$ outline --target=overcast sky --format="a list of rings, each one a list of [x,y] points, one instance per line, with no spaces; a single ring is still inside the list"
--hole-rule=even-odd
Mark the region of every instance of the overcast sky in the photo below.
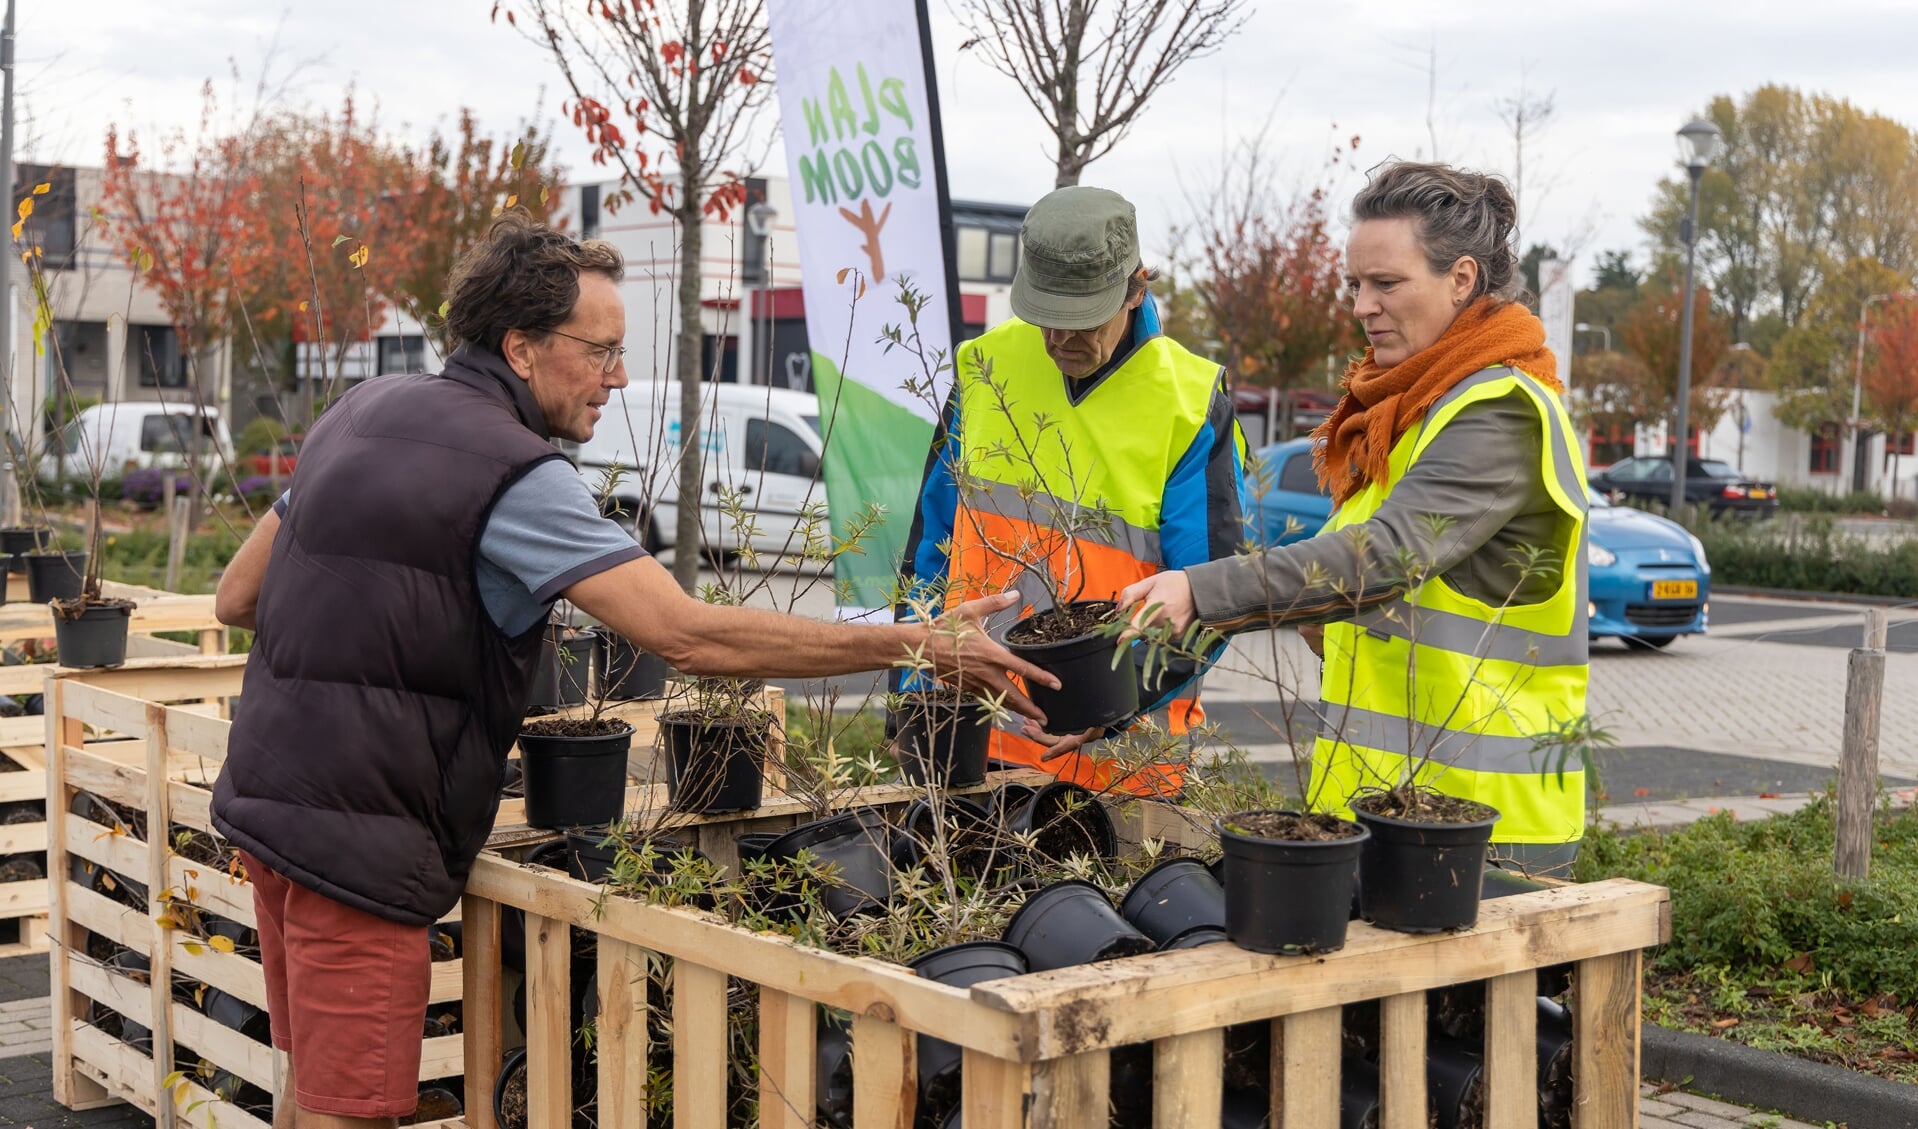
[[[1332,137],[1361,136],[1360,168],[1389,156],[1430,156],[1429,104],[1442,160],[1510,173],[1513,146],[1495,105],[1526,90],[1554,98],[1556,113],[1527,155],[1525,241],[1582,244],[1581,268],[1605,248],[1643,249],[1636,223],[1658,178],[1674,167],[1674,131],[1717,93],[1741,93],[1768,81],[1836,94],[1910,125],[1918,125],[1912,52],[1918,45],[1918,0],[1551,0],[1530,5],[1488,0],[1324,0],[1269,2],[1256,5],[1246,29],[1216,55],[1189,64],[1159,96],[1117,151],[1089,167],[1084,182],[1119,189],[1139,206],[1148,259],[1167,250],[1167,231],[1188,212],[1187,191],[1215,180],[1224,148],[1272,121],[1270,136],[1283,184],[1308,182]],[[488,23],[491,0],[331,0],[281,8],[266,0],[96,0],[84,5],[18,0],[18,82],[32,117],[21,156],[97,166],[109,122],[150,131],[195,123],[201,82],[214,77],[226,94],[234,64],[250,87],[277,32],[278,75],[300,68],[288,96],[295,103],[334,107],[348,82],[378,105],[382,122],[395,133],[417,138],[469,105],[495,134],[534,114],[556,119],[561,98],[554,70],[539,50],[505,25]],[[1037,117],[1011,82],[957,49],[962,38],[944,0],[931,0],[952,191],[962,198],[1028,203],[1052,186],[1051,148]],[[561,131],[563,160],[577,176],[593,176],[569,123]],[[771,172],[784,174],[783,151],[761,149]],[[1341,209],[1361,180],[1355,173],[1337,191]],[[1437,96],[1427,97],[1434,52]]]

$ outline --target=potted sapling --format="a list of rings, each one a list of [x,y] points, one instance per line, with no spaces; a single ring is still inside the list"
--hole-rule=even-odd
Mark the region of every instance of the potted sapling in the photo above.
[[[526,720],[518,737],[527,824],[551,828],[603,827],[619,817],[624,807],[628,755],[634,730],[629,722],[604,716],[606,700],[603,694],[588,694],[585,716],[549,715]],[[591,657],[567,665],[579,671],[578,680],[586,683]]]
[[[130,599],[105,596],[102,591],[101,523],[96,519],[88,523],[86,551],[68,555],[27,555],[30,586],[38,569],[59,585],[58,593],[47,598],[54,618],[56,644],[61,665],[77,668],[115,667],[125,663],[130,621],[136,604]],[[92,479],[97,504],[100,479],[96,469]]]

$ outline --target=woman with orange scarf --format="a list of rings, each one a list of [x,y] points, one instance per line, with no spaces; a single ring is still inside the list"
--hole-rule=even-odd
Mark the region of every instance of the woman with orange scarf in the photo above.
[[[1583,713],[1587,660],[1583,469],[1542,325],[1516,298],[1522,284],[1511,242],[1517,204],[1499,179],[1442,165],[1399,162],[1378,168],[1355,200],[1345,267],[1347,293],[1371,347],[1347,369],[1342,400],[1316,434],[1315,467],[1337,507],[1324,532],[1306,541],[1151,577],[1122,593],[1140,627],[1163,620],[1182,631],[1195,621],[1220,634],[1284,624],[1328,624],[1311,804],[1340,811],[1359,787],[1392,787],[1410,770],[1439,790],[1492,803],[1503,815],[1493,835],[1498,852],[1535,866],[1568,862],[1583,831],[1583,781],[1577,766],[1538,764],[1539,740]]]

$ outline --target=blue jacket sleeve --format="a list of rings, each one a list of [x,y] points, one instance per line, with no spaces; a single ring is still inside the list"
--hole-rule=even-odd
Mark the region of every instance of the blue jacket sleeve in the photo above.
[[[949,571],[951,540],[956,523],[959,497],[955,471],[960,454],[958,406],[959,392],[956,379],[932,438],[917,503],[902,554],[898,601],[894,608],[895,619],[906,621],[916,619],[915,602],[922,607],[942,608]],[[908,672],[900,670],[891,678],[894,690],[910,689]]]

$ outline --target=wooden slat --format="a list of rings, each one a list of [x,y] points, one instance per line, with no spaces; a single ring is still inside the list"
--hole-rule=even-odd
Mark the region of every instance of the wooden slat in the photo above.
[[[210,762],[216,763],[225,760],[227,743],[231,722],[222,718],[207,716],[189,707],[175,707],[167,710],[168,730],[170,747],[180,753],[203,758]]]
[[[212,795],[209,790],[176,780],[169,783],[169,802],[174,823],[210,833],[218,834],[211,821],[210,807]]]
[[[0,803],[40,800],[46,797],[46,772],[42,769],[37,771],[0,772]],[[37,723],[41,719],[33,718]]]
[[[143,1082],[150,1074],[150,1059],[132,1047],[95,1028],[76,1021],[68,1029],[65,1040],[73,1049],[75,1070],[82,1073],[81,1081],[99,1095],[89,1108],[127,1102],[150,1113],[156,1110],[162,1097],[151,1092]],[[85,1067],[90,1065],[101,1077],[112,1080],[110,1086],[95,1078],[85,1076]]]
[[[30,879],[8,883],[0,883],[0,919],[46,913],[49,908],[49,883],[43,879]]]
[[[42,851],[47,847],[47,825],[43,822],[0,825],[0,854],[11,854]]]
[[[195,1050],[205,1059],[270,1092],[274,1084],[274,1068],[271,1048],[217,1022],[183,1003],[174,1002],[168,1010],[167,1022],[177,1043]],[[156,1092],[161,1088],[159,1082],[174,1069],[171,1061],[155,1064],[163,1067],[155,1081]],[[159,1035],[160,1025],[154,1027],[155,1048],[164,1045]]]
[[[1574,1129],[1635,1129],[1639,1124],[1637,1085],[1639,1079],[1641,955],[1636,951],[1580,961],[1575,972],[1573,1005],[1574,1029]]]
[[[1341,1011],[1336,1006],[1288,1015],[1281,1021],[1283,1045],[1277,1068],[1280,1077],[1273,1091],[1274,1101],[1280,1106],[1281,1116],[1276,1122],[1279,1129],[1319,1129],[1337,1124],[1340,1093]]]
[[[58,883],[69,922],[102,935],[108,939],[145,955],[151,952],[153,931],[150,919],[142,913],[70,882]]]
[[[1039,1062],[1032,1066],[1031,1125],[1051,1129],[1105,1129],[1109,1121],[1109,1053],[1102,1051],[1092,1051]]]
[[[502,1060],[500,1029],[500,917],[497,904],[468,894],[462,900],[462,965],[464,988],[462,999],[462,1035],[465,1061],[463,1106],[466,1120],[472,1129],[495,1129],[492,1101],[493,1081]]]
[[[461,1001],[464,990],[464,980],[463,961],[456,959],[449,961],[436,962],[431,965],[429,988],[429,1003],[435,1004]]]
[[[162,851],[166,884],[155,889],[170,889],[185,897],[199,908],[250,927],[257,927],[252,887],[211,866],[191,861],[169,851]]]
[[[566,1126],[572,1122],[571,1045],[570,929],[564,922],[527,914],[525,944],[527,1028],[527,1125],[532,1126]]]
[[[241,692],[247,656],[222,654],[162,659],[131,659],[121,667],[105,670],[44,667],[40,669],[62,683],[91,686],[144,701],[173,702],[235,696]],[[90,705],[76,704],[69,709],[91,723]]]
[[[144,799],[149,839],[144,877],[150,894],[150,907],[171,884],[168,872],[168,836],[170,808],[167,791],[167,720],[165,707],[155,704],[146,705],[146,791]],[[156,945],[150,960],[151,987],[154,1003],[153,1045],[156,1051],[152,1083],[156,1093],[163,1091],[174,1064],[160,1049],[173,1047],[174,1010],[168,1006],[172,990],[172,945]],[[260,1082],[237,1062],[229,1063],[219,1057],[211,1047],[197,1041],[189,1043],[203,1054],[256,1083]],[[160,1129],[171,1129],[177,1123],[177,1111],[171,1104],[163,1105],[156,1118]],[[272,1086],[271,1053],[262,1053],[266,1068],[266,1086]],[[182,1034],[194,1030],[194,1019],[186,1019]],[[248,1056],[245,1067],[258,1065]],[[240,1058],[240,1048],[233,1049],[234,1058]],[[188,900],[199,902],[189,891]]]
[[[422,1040],[419,1080],[424,1081],[457,1078],[464,1072],[464,1044],[462,1035],[449,1035]]]
[[[683,959],[673,962],[674,1129],[723,1129],[726,1124],[727,1027],[726,974]]]
[[[256,956],[222,953],[207,947],[204,941],[171,931],[164,934],[169,940],[170,959],[176,972],[186,977],[206,983],[256,1007],[268,1007],[263,972]],[[189,950],[189,944],[199,949],[197,953]]]
[[[50,900],[49,910],[51,1027],[52,1031],[52,1083],[55,1100],[73,1111],[95,1108],[113,1100],[106,1087],[82,1072],[76,1053],[75,1029],[83,1017],[84,999],[72,989],[71,974],[77,952],[85,952],[86,929],[71,920],[66,909],[77,888],[65,878],[69,874],[67,843],[72,818],[67,809],[72,792],[62,783],[67,779],[67,746],[84,742],[83,724],[65,715],[65,683],[53,682],[47,686],[45,699],[48,760],[48,800]]]
[[[136,807],[144,807],[144,773],[142,769],[129,765],[119,764],[105,756],[100,746],[91,746],[85,749],[70,744],[61,749],[64,756],[64,771],[60,777],[69,789],[88,792],[111,802]]]
[[[883,1005],[899,1024],[916,1031],[933,1031],[954,1042],[1015,1059],[1023,1052],[1020,1018],[975,1005],[969,993],[921,978],[898,966],[798,946],[788,939],[753,933],[697,912],[649,905],[634,899],[604,896],[606,888],[582,882],[555,871],[523,867],[491,854],[482,854],[470,875],[466,892],[572,923],[674,957],[742,971],[758,984],[864,1015]]]
[[[70,680],[61,680],[67,685],[68,715],[79,719],[96,731],[116,733],[130,738],[143,739],[147,736],[147,700],[108,689],[102,686]]]
[[[1664,888],[1620,879],[1499,898],[1483,905],[1478,926],[1470,932],[1436,937],[1407,936],[1353,922],[1343,951],[1315,957],[1267,956],[1228,945],[1213,945],[1136,960],[1063,969],[981,984],[971,989],[971,999],[1012,1014],[1033,1015],[1033,1028],[1019,1053],[1032,1058],[1153,1040],[1169,1035],[1313,1010],[1644,947],[1659,942],[1669,895]],[[1444,945],[1443,960],[1433,956],[1433,945]],[[1053,1015],[1069,1016],[1068,1022],[1053,1022]]]
[[[153,1006],[148,982],[138,982],[127,976],[119,974],[89,960],[75,960],[71,969],[71,983],[74,990],[143,1026],[152,1027]]]
[[[1538,1114],[1536,1028],[1538,980],[1536,970],[1531,969],[1492,978],[1487,982],[1485,1000],[1485,1055],[1486,1129],[1536,1129]]]
[[[962,1124],[969,1129],[1023,1129],[1027,1124],[1028,1107],[1034,1090],[1034,1066],[993,1056],[968,1048],[963,1053],[961,1076],[962,1090]]]
[[[1384,998],[1381,1002],[1381,1029],[1380,1084],[1381,1118],[1379,1129],[1427,1129],[1428,1105],[1426,1090],[1427,1076],[1426,1002],[1424,993],[1408,993]]]
[[[854,1016],[853,1027],[854,1123],[860,1127],[876,1126],[880,1129],[911,1129],[916,1108],[916,1039],[913,1033],[885,1020],[868,1016]]]
[[[147,870],[145,844],[128,834],[115,834],[113,830],[75,815],[68,815],[65,821],[64,847],[70,856],[77,856],[138,882],[144,881]]]
[[[760,988],[760,1047],[759,1108],[761,1129],[807,1129],[814,1124],[817,1076],[815,1071],[817,1007],[809,1000],[765,987]]]
[[[649,1059],[647,955],[643,949],[603,935],[598,939],[596,968],[598,1003],[594,1047],[597,1058],[597,1108],[599,1124],[644,1126],[648,1104],[646,1086]]]
[[[1223,1028],[1212,1029],[1163,1039],[1154,1044],[1153,1089],[1154,1108],[1153,1129],[1212,1129],[1220,1124],[1223,1080]]]

